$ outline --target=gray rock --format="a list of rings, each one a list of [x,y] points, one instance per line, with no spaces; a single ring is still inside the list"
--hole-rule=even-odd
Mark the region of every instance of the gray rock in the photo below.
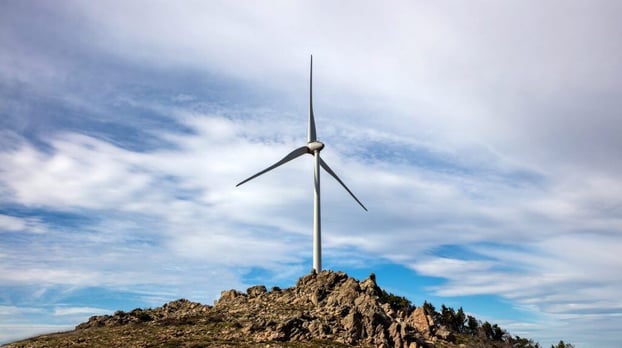
[[[256,285],[258,286],[254,286],[247,289],[247,293],[249,297],[255,297],[268,292],[265,286],[263,285]]]

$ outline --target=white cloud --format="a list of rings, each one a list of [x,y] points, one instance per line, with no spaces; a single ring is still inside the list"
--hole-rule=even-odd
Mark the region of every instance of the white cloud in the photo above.
[[[0,305],[0,317],[9,316],[14,316],[23,314],[40,313],[42,312],[42,309],[38,308],[30,308],[24,307],[10,306]]]
[[[194,268],[193,262],[207,263],[206,272],[224,267],[253,267],[259,265],[273,269],[288,268],[287,263],[299,262],[306,249],[306,224],[285,213],[272,215],[271,209],[284,210],[294,201],[307,201],[298,192],[281,186],[282,178],[267,176],[264,185],[249,185],[244,194],[234,189],[235,183],[258,168],[246,170],[227,164],[246,160],[262,167],[274,160],[274,148],[288,152],[290,148],[278,144],[268,151],[268,146],[239,141],[240,125],[224,118],[203,116],[190,122],[196,134],[182,137],[167,133],[163,135],[176,144],[173,149],[137,153],[89,136],[66,132],[53,135],[47,140],[50,148],[47,152],[37,149],[24,138],[16,148],[0,154],[7,167],[0,175],[0,184],[9,195],[5,199],[24,206],[33,206],[50,211],[62,211],[91,217],[95,220],[69,229],[65,226],[49,227],[53,231],[47,239],[30,246],[27,251],[7,245],[2,251],[3,265],[14,265],[3,269],[2,276],[4,284],[29,284],[33,282],[45,284],[80,286],[128,286],[138,283],[165,283],[180,287],[187,273],[172,271],[176,266],[187,272]],[[12,230],[24,225],[22,220],[8,216],[6,223]],[[250,160],[260,150],[264,153],[263,162]],[[208,281],[215,294],[218,282],[213,278]],[[161,273],[160,266],[173,266],[170,272]],[[291,171],[283,170],[280,175],[291,176]],[[226,277],[227,271],[221,270],[218,278]],[[267,226],[247,230],[250,225]],[[266,227],[277,227],[277,235]],[[177,197],[186,190],[188,197]]]
[[[468,6],[430,5],[401,1],[390,6],[354,3],[331,4],[303,3],[250,7],[242,3],[189,3],[178,5],[133,3],[122,7],[78,2],[75,7],[96,29],[101,49],[152,64],[183,65],[212,70],[284,90],[296,90],[293,77],[304,74],[307,53],[316,53],[317,103],[343,105],[344,90],[368,107],[381,104],[383,116],[377,121],[366,119],[371,124],[390,126],[393,133],[411,136],[419,134],[418,128],[451,142],[480,140],[526,162],[572,164],[577,157],[607,169],[612,166],[607,156],[585,156],[596,151],[608,153],[618,145],[615,135],[620,130],[615,124],[611,106],[616,103],[615,93],[618,89],[619,60],[614,59],[620,51],[619,40],[611,39],[618,27],[615,14],[621,9],[615,2],[601,1],[588,7],[580,3],[552,2],[534,11],[532,5],[519,2],[492,4],[481,2]],[[157,25],[164,16],[176,23],[176,31]],[[402,127],[407,119],[413,127]]]
[[[35,218],[28,218],[18,217],[2,214],[0,214],[0,232],[18,232],[43,233],[47,231],[46,227],[39,219]]]
[[[54,316],[72,316],[79,315],[82,317],[89,315],[102,314],[112,312],[107,309],[96,308],[90,307],[54,307]]]

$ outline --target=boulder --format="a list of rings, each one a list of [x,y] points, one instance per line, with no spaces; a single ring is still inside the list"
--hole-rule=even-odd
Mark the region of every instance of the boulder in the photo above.
[[[415,328],[417,332],[421,333],[425,337],[431,337],[433,328],[433,325],[429,322],[428,317],[425,313],[423,307],[418,307],[407,317],[406,322],[410,325]]]
[[[230,289],[232,290],[225,290],[221,292],[221,295],[219,301],[218,299],[218,303],[226,301],[229,301],[244,295],[242,293],[234,289]]]
[[[247,293],[250,298],[255,297],[268,292],[265,286],[263,285],[256,285],[258,286],[254,286],[247,289]]]

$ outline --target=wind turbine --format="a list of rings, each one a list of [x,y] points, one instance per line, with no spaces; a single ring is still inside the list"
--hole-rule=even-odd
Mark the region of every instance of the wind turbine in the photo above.
[[[271,166],[244,180],[236,185],[237,187],[304,154],[311,154],[314,158],[314,198],[313,231],[313,269],[317,272],[322,271],[321,252],[321,220],[320,197],[320,167],[322,168],[338,181],[359,205],[367,212],[367,209],[336,174],[320,156],[320,152],[325,146],[323,143],[317,140],[315,123],[314,119],[312,97],[312,57],[311,55],[310,76],[310,93],[309,116],[308,133],[307,144],[296,149]]]

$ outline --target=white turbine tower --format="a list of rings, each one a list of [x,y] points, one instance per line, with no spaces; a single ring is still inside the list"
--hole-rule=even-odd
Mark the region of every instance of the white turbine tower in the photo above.
[[[317,141],[313,110],[312,95],[312,55],[311,57],[310,80],[310,96],[309,113],[308,140],[307,144],[294,150],[273,165],[246,179],[236,185],[236,187],[245,183],[304,154],[311,154],[314,158],[314,192],[313,237],[313,269],[317,272],[322,271],[321,252],[321,223],[320,200],[320,166],[340,183],[345,189],[366,212],[367,209],[328,165],[327,163],[320,158],[320,152],[324,147],[324,143]]]

